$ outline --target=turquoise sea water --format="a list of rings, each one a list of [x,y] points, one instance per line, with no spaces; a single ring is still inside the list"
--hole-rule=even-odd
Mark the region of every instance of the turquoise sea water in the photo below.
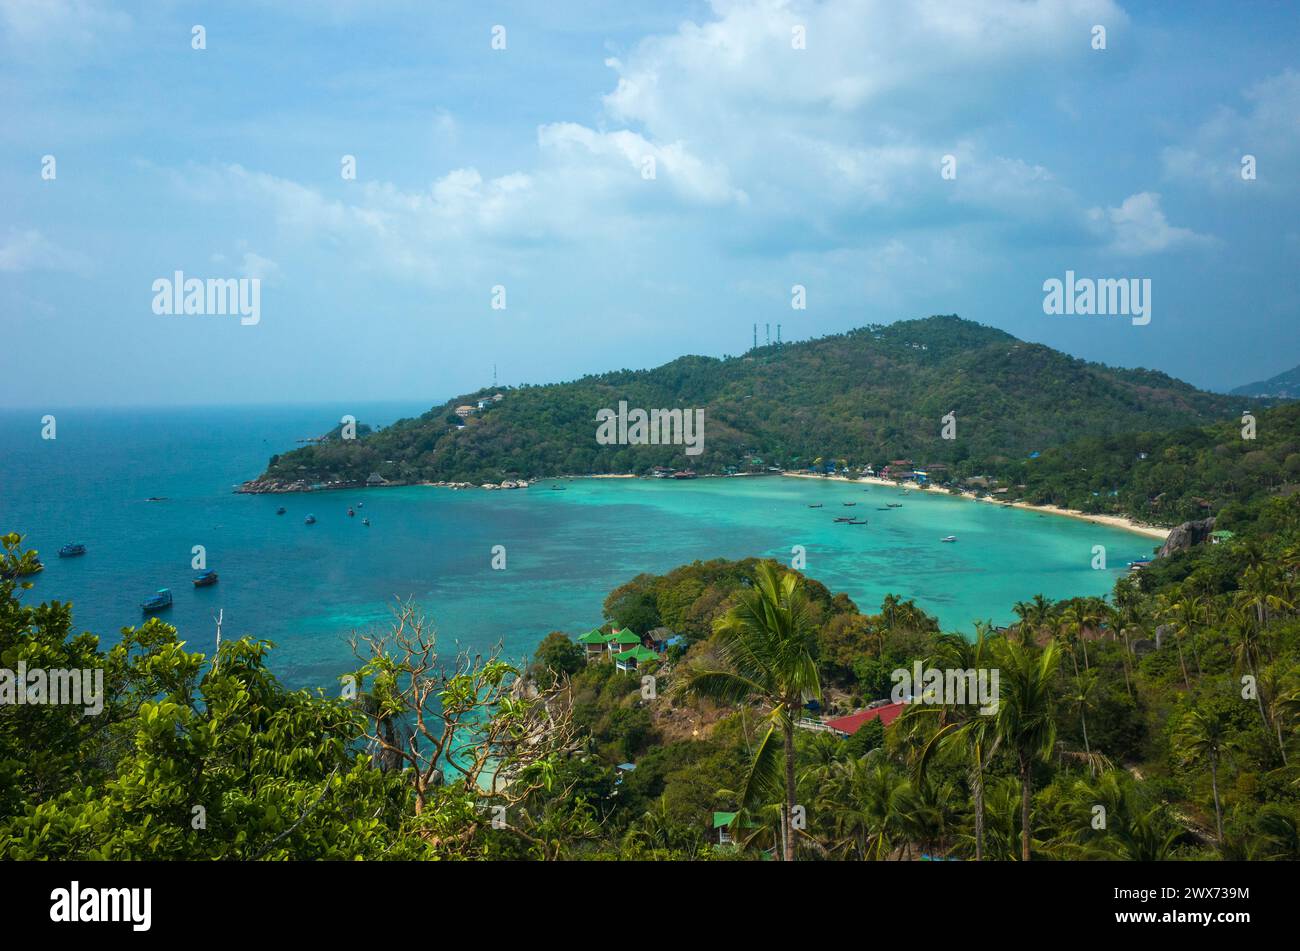
[[[805,546],[808,574],[873,611],[888,591],[914,598],[949,628],[970,631],[974,619],[1010,620],[1012,603],[1041,592],[1051,598],[1108,592],[1128,561],[1151,554],[1152,539],[1075,520],[941,496],[818,480],[771,477],[691,480],[580,479],[507,492],[416,487],[268,496],[235,495],[232,486],[261,472],[269,456],[334,425],[344,412],[380,425],[424,411],[424,404],[314,407],[7,411],[0,414],[0,531],[21,530],[48,566],[26,597],[72,601],[76,628],[110,636],[141,619],[138,603],[159,587],[171,587],[176,605],[162,615],[197,649],[211,650],[216,610],[224,610],[224,637],[252,634],[277,642],[272,665],[290,684],[325,684],[348,665],[347,632],[384,623],[396,598],[416,598],[437,624],[443,643],[480,651],[501,640],[510,656],[523,656],[551,629],[579,633],[601,622],[602,600],[611,589],[641,572],[661,572],[698,558],[772,556],[789,563],[793,545]],[[221,580],[214,588],[192,589],[191,548],[202,543]],[[59,560],[56,549],[72,540],[89,546],[85,557]],[[41,440],[41,416],[56,415],[57,440]],[[1109,570],[1092,570],[1092,545],[1105,545]],[[491,569],[494,545],[506,546],[506,570]],[[840,514],[869,519],[863,528],[832,523]],[[902,501],[903,508],[877,512],[877,506]]]

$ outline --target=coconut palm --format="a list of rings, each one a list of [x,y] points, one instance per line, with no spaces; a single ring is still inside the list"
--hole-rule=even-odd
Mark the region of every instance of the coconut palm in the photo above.
[[[924,781],[928,765],[937,753],[953,751],[960,753],[967,762],[974,814],[975,859],[980,862],[984,857],[984,775],[988,762],[997,751],[998,742],[994,725],[995,711],[982,710],[977,702],[962,704],[952,703],[940,706],[914,704],[909,706],[903,716],[901,724],[905,729],[926,719],[938,718],[937,727],[923,746],[917,761],[918,782]],[[977,627],[976,641],[969,642],[959,635],[945,635],[940,638],[936,660],[938,665],[963,670],[979,670],[987,668],[991,652],[985,629]]]
[[[1183,649],[1183,638],[1178,634],[1177,623],[1178,613],[1176,600],[1168,594],[1163,593],[1156,596],[1156,615],[1158,620],[1166,623],[1168,628],[1174,635],[1174,639],[1178,654],[1181,670],[1186,688],[1190,691],[1191,687]]]
[[[733,607],[714,623],[714,640],[725,667],[714,669],[693,668],[687,671],[683,688],[688,694],[733,704],[757,700],[766,707],[769,727],[754,752],[748,774],[739,793],[742,808],[755,809],[781,794],[781,752],[784,760],[784,798],[782,820],[785,860],[794,860],[794,830],[791,820],[796,802],[794,724],[805,702],[822,697],[816,665],[812,655],[815,634],[814,616],[800,577],[792,572],[782,572],[774,563],[759,564],[752,587],[741,590]]]
[[[1170,606],[1175,638],[1181,643],[1185,641],[1189,644],[1199,676],[1203,676],[1196,637],[1197,631],[1207,622],[1208,612],[1204,599],[1195,594],[1194,590],[1190,584],[1185,583],[1177,589],[1176,598]]]
[[[1259,676],[1264,650],[1263,644],[1264,638],[1261,627],[1257,623],[1253,607],[1247,603],[1240,603],[1228,612],[1227,618],[1235,666],[1238,673],[1246,671],[1250,673],[1260,715],[1267,735],[1274,736],[1274,731],[1267,710],[1264,687]],[[1279,750],[1281,745],[1279,736]]]
[[[1021,795],[1021,860],[1030,860],[1031,827],[1032,769],[1035,762],[1048,760],[1054,751],[1056,732],[1053,711],[1054,680],[1059,669],[1060,653],[1057,643],[1048,644],[1042,651],[1005,641],[1000,652],[1000,694],[995,720],[996,742],[1013,753],[1017,761]]]
[[[1091,751],[1087,727],[1086,712],[1095,706],[1097,689],[1099,681],[1097,670],[1085,670],[1076,679],[1074,692],[1070,698],[1071,703],[1078,712],[1081,724],[1085,753],[1091,757]]]
[[[1223,841],[1222,813],[1218,788],[1218,767],[1224,755],[1231,747],[1232,730],[1224,711],[1195,708],[1185,714],[1175,735],[1175,743],[1189,763],[1199,761],[1208,763],[1211,772],[1212,792],[1216,822],[1216,833],[1219,843]]]

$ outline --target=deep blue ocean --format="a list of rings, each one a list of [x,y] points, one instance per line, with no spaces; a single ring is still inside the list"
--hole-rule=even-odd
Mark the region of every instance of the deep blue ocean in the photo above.
[[[321,406],[0,411],[0,531],[20,531],[47,565],[25,597],[73,602],[75,626],[113,640],[121,627],[141,622],[140,602],[160,587],[170,587],[176,603],[162,615],[194,649],[211,652],[218,608],[224,612],[223,637],[253,635],[276,643],[271,665],[289,684],[325,686],[349,666],[348,632],[385,624],[397,598],[415,598],[438,627],[443,649],[483,650],[500,641],[510,657],[523,657],[552,629],[579,634],[602,622],[601,604],[610,590],[641,572],[661,572],[699,558],[773,556],[789,562],[794,544],[806,548],[807,573],[873,611],[888,591],[914,598],[948,627],[970,631],[974,619],[1008,620],[1013,602],[1041,592],[1052,598],[1107,593],[1129,559],[1150,555],[1154,542],[1138,535],[1065,518],[895,489],[776,477],[693,480],[580,479],[515,491],[451,490],[427,487],[255,496],[234,494],[234,485],[260,474],[270,456],[333,427],[344,413],[381,426],[425,411],[428,403]],[[201,544],[221,581],[211,588],[193,589],[192,549]],[[57,548],[74,540],[88,546],[84,558],[59,559]],[[1092,545],[1106,545],[1108,570],[1092,570]],[[870,519],[866,527],[835,525],[831,518],[846,513]],[[57,439],[41,439],[41,416],[56,417]],[[506,570],[491,568],[494,545],[506,546]],[[900,509],[876,512],[886,501],[904,501]],[[957,545],[938,542],[949,533],[960,536]]]

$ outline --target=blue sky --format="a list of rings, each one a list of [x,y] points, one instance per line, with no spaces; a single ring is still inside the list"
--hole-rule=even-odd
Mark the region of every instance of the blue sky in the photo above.
[[[551,382],[611,368],[654,366],[684,353],[737,354],[749,347],[752,323],[780,323],[786,341],[935,313],[956,313],[1097,362],[1159,368],[1203,387],[1228,388],[1300,364],[1296,326],[1300,280],[1300,21],[1289,4],[1043,0],[618,3],[223,2],[113,4],[96,0],[0,0],[0,405],[167,404],[444,398],[491,383]],[[1086,277],[1152,279],[1152,322],[1144,327],[1123,319],[1044,315],[1042,282],[1069,270]],[[260,278],[262,319],[156,316],[151,283],[178,270],[198,278]],[[807,287],[807,310],[790,308],[791,285]],[[1242,155],[1256,156],[1257,179],[1242,181]],[[356,156],[356,180],[341,177],[342,156]],[[206,28],[206,50],[191,49],[193,25]],[[506,287],[506,309],[491,309],[493,286]],[[1106,27],[1106,50],[1092,49],[1093,26]],[[943,155],[956,156],[956,178],[941,177]],[[54,180],[41,178],[44,155],[57,161]],[[495,25],[505,27],[505,50],[491,48]],[[806,49],[792,49],[795,27],[803,27]]]

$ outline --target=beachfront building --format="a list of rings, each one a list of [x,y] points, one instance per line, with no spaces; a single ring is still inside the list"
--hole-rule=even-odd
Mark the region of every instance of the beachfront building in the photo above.
[[[470,405],[460,405],[455,410],[455,414],[463,419],[471,415],[475,412],[475,407]]]

